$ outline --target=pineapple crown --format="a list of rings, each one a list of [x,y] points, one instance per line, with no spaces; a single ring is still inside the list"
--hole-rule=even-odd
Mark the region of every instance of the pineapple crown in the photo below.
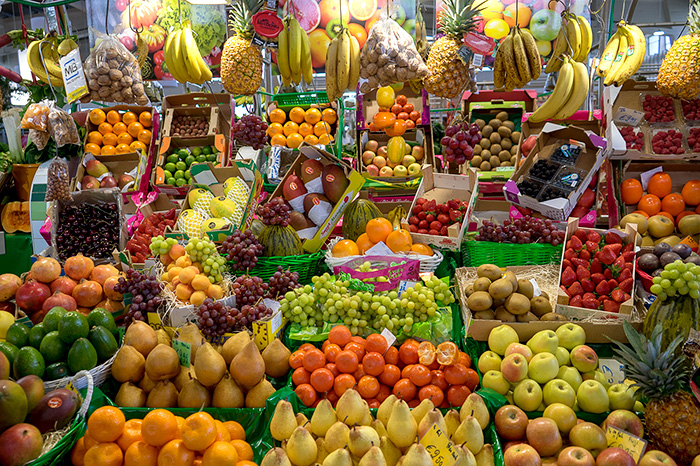
[[[229,24],[232,30],[239,36],[248,40],[252,38],[253,34],[252,17],[263,7],[263,0],[237,0],[234,4],[230,13]]]
[[[461,40],[462,34],[467,33],[475,29],[477,21],[476,18],[485,7],[486,1],[485,0],[475,6],[475,0],[444,0],[443,7],[439,17],[439,31],[452,38]]]
[[[690,5],[688,19],[689,28],[691,33],[695,34],[700,33],[700,0],[693,0]]]
[[[661,323],[657,324],[649,338],[637,332],[628,321],[623,321],[624,332],[630,343],[631,349],[622,343],[611,339],[616,346],[613,350],[623,361],[626,377],[636,382],[633,386],[638,388],[637,395],[648,399],[657,399],[671,395],[681,390],[688,373],[684,358],[676,355],[676,350],[684,338],[680,334],[670,343],[666,349],[662,349],[662,328]]]

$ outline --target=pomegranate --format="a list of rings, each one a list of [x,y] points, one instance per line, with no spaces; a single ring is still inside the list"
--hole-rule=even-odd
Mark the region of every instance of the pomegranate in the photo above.
[[[103,285],[104,292],[108,299],[112,300],[121,301],[123,300],[123,295],[114,290],[114,287],[118,284],[119,276],[113,276],[106,279]]]
[[[68,295],[72,295],[72,292],[75,287],[77,283],[72,279],[66,276],[58,278],[52,282],[51,281],[50,287],[52,292],[60,291]]]
[[[120,273],[114,266],[107,264],[96,266],[92,271],[90,275],[90,279],[97,282],[102,286],[103,286],[106,279],[112,276],[116,276]]]
[[[9,313],[14,315],[15,314],[15,310],[16,308],[15,303],[11,302],[0,302],[0,311],[5,311]],[[121,302],[118,303],[121,304]]]
[[[90,280],[82,280],[73,290],[72,296],[80,307],[92,308],[102,300],[103,291],[102,288],[98,282]]]
[[[67,259],[64,266],[65,272],[68,276],[74,280],[78,281],[82,279],[88,279],[94,267],[94,262],[89,258],[80,253]]]
[[[44,302],[51,296],[50,288],[46,285],[38,281],[30,279],[17,289],[15,296],[16,304],[23,310],[28,313],[33,313],[41,310]]]
[[[77,308],[77,304],[75,299],[70,295],[61,292],[61,291],[57,291],[47,299],[44,302],[42,306],[42,310],[46,312],[50,310],[54,307],[61,307],[68,311],[75,311]]]
[[[61,267],[58,261],[49,257],[40,257],[32,265],[30,270],[33,278],[43,283],[50,283],[58,278],[61,273]]]
[[[0,302],[4,302],[8,301],[14,297],[19,287],[22,286],[22,282],[20,278],[14,274],[8,273],[0,275]]]
[[[104,307],[104,308],[110,312],[117,312],[123,310],[124,308],[123,302],[121,300],[117,300],[107,299],[107,301]]]

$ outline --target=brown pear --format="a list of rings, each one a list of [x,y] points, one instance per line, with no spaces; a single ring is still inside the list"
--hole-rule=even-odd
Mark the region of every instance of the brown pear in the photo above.
[[[251,388],[246,395],[245,404],[246,408],[264,408],[266,400],[270,396],[276,391],[270,382],[263,378],[258,384]]]
[[[222,353],[227,365],[229,365],[233,359],[251,340],[249,335],[246,331],[242,331],[235,334],[231,337],[226,340],[223,346]]]
[[[141,380],[138,385],[139,388],[143,390],[146,394],[150,393],[157,383],[149,378],[147,373],[146,372]]]
[[[245,406],[245,396],[243,392],[236,382],[231,377],[229,373],[227,372],[217,385],[214,390],[211,405],[217,408],[241,408]]]
[[[144,322],[140,321],[134,321],[126,330],[124,338],[124,344],[132,346],[135,348],[145,357],[158,345],[158,338],[154,329]]]
[[[291,354],[290,350],[278,339],[274,339],[264,350],[262,353],[262,357],[265,365],[265,372],[268,377],[276,378],[285,376],[290,371],[289,358]]]
[[[172,342],[169,334],[163,329],[160,329],[156,331],[156,332],[158,344],[164,344],[168,346],[172,346]]]
[[[197,325],[193,323],[188,323],[179,330],[179,333],[176,339],[190,344],[191,348],[190,362],[194,363],[196,359],[196,355],[198,350],[205,340]]]
[[[198,356],[194,366],[196,377],[203,386],[210,387],[215,386],[222,378],[226,371],[226,366],[224,358],[206,341],[200,348],[198,352]]]
[[[183,385],[192,378],[197,378],[194,370],[194,366],[192,364],[188,367],[180,366],[180,370],[177,376],[172,380],[178,390],[178,391],[182,390]]]
[[[146,406],[150,408],[172,408],[177,407],[178,396],[178,392],[173,383],[169,381],[161,381],[156,383],[156,385],[148,395],[146,403]]]
[[[119,382],[127,382],[137,383],[142,379],[145,373],[145,358],[137,349],[132,346],[127,345],[123,345],[119,350],[113,362],[111,370],[112,376]]]
[[[233,359],[230,366],[230,372],[235,381],[246,388],[251,388],[257,385],[261,380],[265,374],[265,363],[254,341],[250,341]]]
[[[129,382],[127,382],[122,384],[115,398],[115,404],[120,407],[131,407],[140,408],[145,406],[147,397],[146,393],[140,388]]]
[[[158,344],[147,356],[145,366],[146,373],[151,380],[156,381],[165,380],[177,376],[180,370],[180,363],[179,358],[175,350],[170,346],[163,344]]]
[[[177,404],[179,408],[195,408],[199,409],[211,406],[211,396],[206,387],[201,384],[198,380],[193,378],[185,383],[177,398]]]

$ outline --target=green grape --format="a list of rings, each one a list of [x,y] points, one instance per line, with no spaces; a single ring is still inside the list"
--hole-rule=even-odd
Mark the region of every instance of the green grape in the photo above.
[[[671,270],[670,269],[668,278],[675,280],[679,278],[680,276],[680,271],[678,270]]]
[[[663,287],[659,284],[653,284],[650,288],[650,290],[652,293],[657,295],[663,292]]]
[[[665,278],[661,280],[660,285],[664,288],[670,288],[671,286],[671,281],[667,278]]]
[[[693,281],[695,277],[693,273],[689,271],[687,271],[682,274],[683,281],[684,280],[687,282]]]
[[[659,283],[663,280],[662,279],[661,277],[653,277],[652,282],[654,284],[661,284]]]
[[[660,274],[661,277],[665,279],[669,279],[671,278],[669,270],[663,270]]]
[[[700,298],[700,289],[699,291],[696,287],[695,289],[691,289],[689,292],[689,296],[693,298],[693,299],[697,299]]]

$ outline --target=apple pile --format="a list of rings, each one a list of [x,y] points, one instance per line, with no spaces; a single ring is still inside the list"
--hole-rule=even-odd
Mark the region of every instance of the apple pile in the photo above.
[[[644,116],[648,123],[663,122],[671,122],[675,121],[675,118],[672,98],[664,96],[647,94],[644,98],[642,103],[642,107],[645,114]]]
[[[84,161],[85,169],[87,174],[83,176],[80,185],[81,190],[117,187],[121,190],[129,185],[134,183],[135,178],[128,173],[122,174],[116,179],[107,166],[98,160],[93,158]]]
[[[517,332],[509,325],[501,325],[491,331],[488,338],[489,350],[483,353],[478,360],[478,368],[482,374],[482,387],[492,389],[504,396],[523,411],[543,411],[551,405],[562,404],[574,410],[598,414],[617,409],[633,409],[635,405],[632,388],[624,384],[610,385],[602,372],[598,370],[598,356],[592,348],[586,345],[586,334],[583,328],[573,323],[563,323],[556,331],[544,330],[537,333],[525,344],[521,344]]]
[[[145,218],[138,227],[135,233],[127,242],[126,249],[130,252],[133,263],[144,263],[147,258],[152,256],[150,249],[151,239],[158,236],[164,235],[166,227],[174,228],[177,214],[174,208],[164,213],[158,212]]]
[[[464,216],[464,212],[468,209],[468,202],[454,199],[442,204],[437,204],[436,200],[428,200],[424,198],[418,198],[415,203],[410,216],[408,220],[409,224],[409,228],[412,233],[417,233],[444,236],[448,236],[448,228],[453,225],[460,227]]]
[[[371,176],[375,177],[379,176],[384,177],[403,177],[417,175],[421,174],[421,162],[424,158],[425,153],[423,147],[417,145],[412,147],[406,143],[405,155],[399,163],[394,163],[389,159],[386,145],[380,146],[378,141],[370,140],[364,146],[362,155],[363,171],[367,172]]]
[[[578,229],[569,239],[566,244],[562,264],[562,273],[560,279],[560,287],[568,296],[570,306],[609,312],[619,312],[620,304],[630,299],[634,283],[633,277],[635,257],[634,242],[623,244],[622,237],[610,230],[602,236],[596,230]]]

